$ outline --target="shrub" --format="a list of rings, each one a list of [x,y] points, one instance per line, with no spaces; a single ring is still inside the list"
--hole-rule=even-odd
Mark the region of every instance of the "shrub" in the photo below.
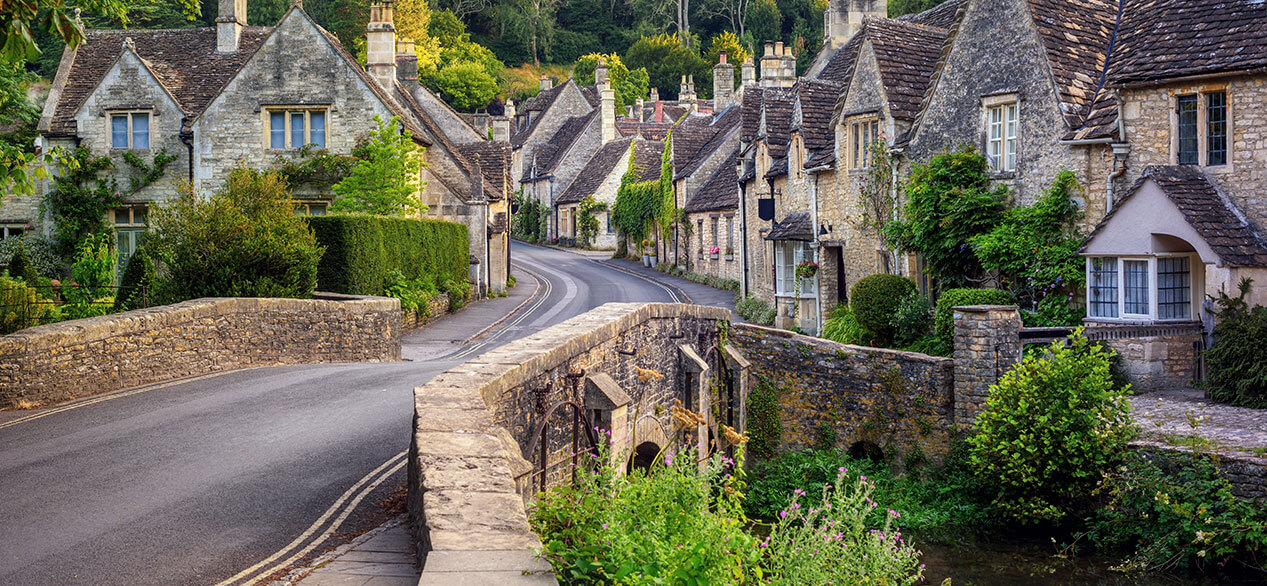
[[[873,334],[877,345],[887,346],[892,342],[895,331],[893,320],[899,305],[905,296],[916,289],[914,283],[908,278],[896,275],[884,274],[877,274],[860,279],[853,287],[850,295],[851,303],[850,308],[860,325]]]
[[[777,310],[768,303],[750,294],[748,296],[736,302],[735,312],[744,319],[757,325],[768,326],[772,325],[777,314]]]
[[[1215,312],[1219,320],[1213,329],[1214,346],[1205,352],[1209,375],[1205,383],[1211,399],[1219,402],[1249,407],[1267,408],[1267,344],[1262,343],[1267,337],[1267,307],[1257,306],[1251,309],[1245,299],[1252,285],[1252,280],[1244,279],[1239,284],[1239,296],[1232,297],[1221,291],[1215,302],[1219,309]]]
[[[26,283],[33,286],[39,282],[39,275],[29,258],[23,246],[19,246],[11,257],[8,263],[8,271],[10,276],[16,278],[20,278]]]
[[[24,282],[9,278],[5,276],[0,276],[0,334],[7,334],[42,323],[52,307],[52,303],[41,298],[35,288],[27,286]]]
[[[865,344],[874,337],[868,330],[859,324],[855,316],[848,306],[842,305],[837,305],[830,311],[822,332],[822,337],[844,344],[861,345]]]
[[[121,279],[119,290],[115,298],[114,311],[124,311],[144,308],[151,306],[151,298],[157,278],[156,270],[147,245],[142,245],[129,257]]]
[[[430,317],[429,303],[438,293],[433,276],[409,279],[398,269],[388,270],[385,280],[385,294],[399,299],[403,310],[410,311],[421,317]]]
[[[1058,342],[1049,346],[1046,356],[1029,355],[991,387],[986,403],[975,424],[977,433],[969,439],[971,465],[983,482],[992,488],[994,505],[1005,515],[1024,524],[1060,523],[1081,509],[1106,472],[1119,464],[1133,432],[1126,395],[1130,390],[1115,387],[1110,369],[1112,352],[1087,340],[1080,330],[1070,337],[1068,346]]]
[[[319,243],[327,249],[317,268],[317,283],[320,290],[347,294],[384,295],[388,272],[399,270],[405,279],[430,278],[441,285],[447,280],[464,283],[468,280],[469,260],[469,244],[467,227],[461,224],[436,220],[338,214],[305,218]]]
[[[449,301],[449,311],[454,312],[463,307],[470,298],[471,290],[471,284],[466,280],[456,281],[458,280],[449,279],[443,282],[443,291],[448,295]]]
[[[1011,294],[1005,291],[993,289],[951,289],[942,292],[937,302],[934,320],[934,334],[948,347],[953,346],[953,308],[963,306],[986,305],[1013,305],[1015,301]]]
[[[0,240],[0,263],[8,264],[19,248],[23,250],[39,275],[47,277],[59,277],[65,269],[62,258],[56,251],[57,244],[49,240],[25,235],[19,238],[11,238]]]
[[[330,205],[330,210],[338,212],[361,212],[380,215],[399,216],[415,213],[425,213],[428,209],[419,199],[421,169],[426,166],[422,147],[415,143],[410,132],[401,128],[402,124],[398,116],[387,122],[375,115],[376,128],[370,131],[368,139],[354,147],[353,155],[357,160],[348,175],[331,187],[338,196]]]
[[[931,334],[933,316],[932,309],[926,297],[918,291],[912,290],[902,298],[894,315],[893,320],[895,331],[894,341],[897,347],[904,348],[908,347]]]
[[[231,171],[223,188],[205,201],[186,186],[169,206],[160,207],[151,214],[151,223],[155,230],[148,243],[165,269],[161,292],[165,299],[182,300],[203,297],[311,297],[316,283],[317,265],[324,250],[300,216],[295,215],[291,193],[285,178],[277,172],[261,172],[241,166]]]
[[[113,236],[107,232],[87,235],[81,242],[76,260],[71,268],[73,281],[70,286],[61,288],[61,293],[67,304],[64,310],[67,318],[74,319],[104,315],[112,309],[114,301],[110,289],[114,284],[117,261],[117,254],[112,250]]]

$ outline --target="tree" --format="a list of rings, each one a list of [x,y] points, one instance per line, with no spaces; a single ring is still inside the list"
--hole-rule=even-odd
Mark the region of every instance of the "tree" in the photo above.
[[[85,40],[84,25],[73,15],[80,10],[113,20],[124,26],[129,24],[129,11],[134,2],[123,0],[80,0],[73,3],[60,0],[25,0],[0,3],[0,20],[3,24],[3,42],[0,46],[0,60],[11,65],[36,60],[42,52],[35,41],[33,28],[49,33],[72,48],[76,48]],[[176,0],[188,19],[192,20],[201,14],[201,4],[199,0]]]
[[[680,78],[684,75],[695,75],[705,80],[709,70],[708,64],[692,49],[679,44],[675,36],[666,33],[652,37],[644,37],[634,44],[626,54],[624,60],[626,66],[632,68],[642,68],[648,71],[650,86],[658,88],[662,96],[672,99],[677,96],[680,86]]]
[[[776,41],[782,39],[781,28],[782,16],[777,5],[774,0],[754,0],[746,7],[745,21],[747,25],[746,31],[751,34],[757,46],[761,46],[765,41]]]
[[[649,90],[649,76],[644,67],[630,71],[624,64],[619,56],[615,54],[592,53],[581,57],[573,67],[573,77],[578,85],[593,85],[595,81],[595,72],[599,59],[604,60],[608,68],[609,80],[615,94],[617,112],[623,111],[626,106],[634,104],[638,98],[646,97]]]
[[[33,144],[36,133],[35,129],[39,116],[39,110],[27,99],[27,86],[35,78],[16,65],[0,62],[0,129],[5,129],[0,135],[0,203],[5,192],[10,190],[19,195],[31,194],[34,190],[33,176],[27,165],[36,159]],[[41,178],[45,176],[42,168],[35,168]]]
[[[550,43],[555,29],[557,13],[561,0],[507,0],[497,12],[504,28],[508,28],[514,33],[527,40],[534,65],[540,65],[543,52],[548,58],[550,51]]]
[[[376,114],[377,129],[370,131],[368,140],[354,149],[353,155],[359,159],[349,176],[333,186],[333,191],[339,196],[330,206],[331,211],[361,212],[381,215],[402,216],[411,213],[425,213],[427,207],[421,203],[418,195],[421,188],[420,173],[424,165],[421,148],[413,140],[410,131],[402,130],[399,116],[386,123]]]
[[[486,106],[498,92],[499,86],[497,79],[489,75],[484,67],[477,63],[462,61],[445,67],[427,79],[427,85],[439,92],[444,99],[457,110],[469,112]]]
[[[709,47],[704,57],[705,63],[716,64],[720,61],[719,55],[723,52],[727,54],[727,62],[733,65],[737,68],[752,55],[743,44],[739,36],[730,31],[724,31],[710,38]],[[740,83],[740,76],[735,75],[735,82]]]
[[[441,52],[441,44],[429,34],[430,25],[434,15],[427,0],[395,0],[393,20],[398,38],[413,40],[420,71],[434,70],[442,61]]]
[[[718,17],[724,19],[729,25],[730,31],[736,31],[741,38],[746,32],[745,17],[751,0],[705,0],[700,6],[700,15]],[[736,62],[742,62],[736,58]]]

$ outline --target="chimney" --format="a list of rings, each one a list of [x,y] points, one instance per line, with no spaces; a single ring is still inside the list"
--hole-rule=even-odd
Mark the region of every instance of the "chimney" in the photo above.
[[[650,101],[654,103],[660,101],[659,93],[658,92],[658,88],[652,87],[650,90]]]
[[[247,5],[246,0],[219,0],[219,14],[215,20],[217,29],[217,45],[216,52],[220,54],[232,54],[238,51],[239,43],[242,29],[247,25]]]
[[[367,70],[384,89],[388,90],[392,88],[397,76],[396,65],[396,39],[393,18],[393,0],[372,0],[370,7],[370,15],[366,33],[367,49]]]
[[[411,91],[418,83],[418,60],[415,49],[414,41],[407,39],[400,39],[397,43],[396,55],[397,71],[397,79],[401,85]]]
[[[512,125],[516,115],[516,108],[514,102],[508,99],[505,104],[504,109],[504,116],[512,121]]]
[[[640,123],[645,121],[644,110],[645,101],[640,96],[636,101],[635,110],[637,114],[636,116],[631,116],[631,118],[635,118]]]
[[[512,118],[507,116],[492,117],[492,127],[493,131],[492,138],[493,141],[508,142],[510,138],[510,131]],[[507,114],[514,110],[508,107]]]
[[[734,101],[734,67],[727,62],[727,55],[722,51],[719,55],[719,62],[714,66],[713,91],[714,112],[721,112]]]
[[[767,41],[764,46],[764,53],[761,59],[760,68],[760,86],[764,88],[775,87],[779,86],[778,79],[780,75],[782,44],[780,41],[777,53],[773,42]]]
[[[594,74],[595,76],[596,86],[600,93],[606,88],[609,87],[609,70],[604,58],[600,58],[596,67]]]
[[[883,0],[830,0],[824,15],[824,44],[833,48],[838,48],[847,43],[849,39],[861,30],[865,19],[870,18],[887,18],[887,2]]]
[[[547,75],[543,74],[539,81],[539,91],[546,91],[552,89],[553,85],[552,78],[548,77]]]
[[[664,114],[663,109],[663,102],[656,98],[654,110],[654,123],[663,123]]]
[[[757,84],[754,61],[750,55],[743,63],[741,67],[742,83],[742,87],[747,87],[756,86]]]
[[[607,86],[604,79],[604,83],[601,87],[601,143],[605,145],[616,138],[616,131],[615,120],[616,116],[615,107],[615,97],[614,90]]]
[[[792,51],[790,45],[784,48],[782,59],[782,64],[780,80],[782,83],[782,87],[790,87],[795,84],[796,78],[796,59]]]

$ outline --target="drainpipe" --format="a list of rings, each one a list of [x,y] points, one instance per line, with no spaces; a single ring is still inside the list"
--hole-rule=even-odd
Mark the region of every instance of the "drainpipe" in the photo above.
[[[184,123],[182,123],[182,129],[179,135],[180,140],[187,147],[188,161],[188,180],[192,186],[194,179],[194,157],[193,134],[192,129],[188,131],[184,130]]]
[[[821,244],[818,236],[819,224],[818,220],[817,177],[816,173],[807,173],[809,186],[811,221],[811,246],[815,263],[822,267]],[[822,320],[821,285],[820,272],[816,272],[814,277],[815,291],[814,299],[815,303],[816,330],[815,335],[821,332]]]
[[[1114,170],[1108,177],[1106,181],[1106,214],[1113,210],[1115,201],[1115,194],[1114,181],[1125,174],[1127,167],[1127,157],[1130,151],[1130,144],[1116,143],[1112,145],[1113,155],[1113,164]]]
[[[744,182],[739,182],[739,211],[741,235],[740,257],[741,267],[740,295],[741,299],[747,297],[749,293],[748,278],[749,280],[749,270],[748,261],[746,253],[748,247],[747,230],[746,205],[746,187]]]

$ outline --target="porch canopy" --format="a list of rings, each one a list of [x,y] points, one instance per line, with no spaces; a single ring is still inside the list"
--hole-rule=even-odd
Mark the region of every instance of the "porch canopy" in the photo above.
[[[771,241],[793,241],[812,242],[814,238],[814,232],[809,212],[798,212],[787,216],[782,222],[777,223],[765,238]]]

